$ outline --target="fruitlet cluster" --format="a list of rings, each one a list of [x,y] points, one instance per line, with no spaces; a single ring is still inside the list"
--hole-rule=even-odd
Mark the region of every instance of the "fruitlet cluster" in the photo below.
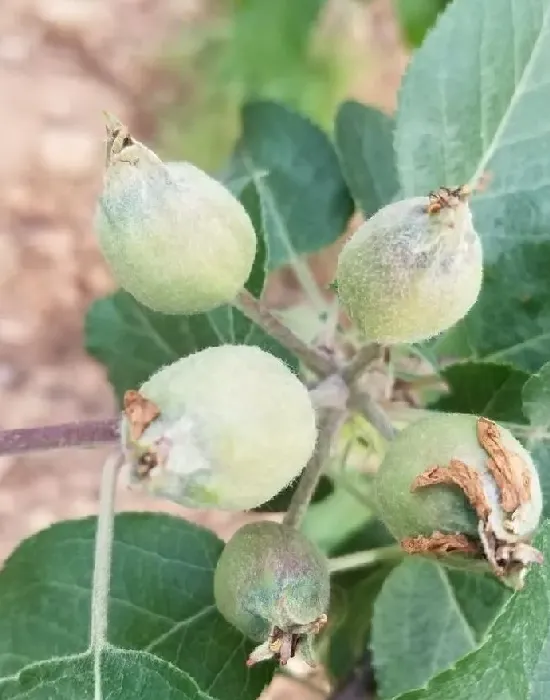
[[[126,392],[120,430],[129,481],[151,493],[190,507],[247,510],[264,504],[297,478],[314,453],[317,439],[316,414],[308,389],[282,361],[258,347],[223,344],[197,352],[159,370],[139,388]],[[162,314],[200,314],[234,302],[250,276],[257,245],[253,224],[240,202],[221,184],[189,163],[163,163],[153,152],[133,138],[126,127],[109,115],[107,119],[107,158],[103,189],[97,206],[96,227],[101,248],[119,284],[145,306]],[[538,473],[528,453],[507,430],[482,417],[442,414],[408,426],[392,444],[375,478],[380,517],[408,553],[440,557],[456,567],[484,560],[500,578],[519,588],[527,565],[541,558],[529,544],[541,517],[542,501]],[[476,301],[482,283],[482,248],[471,218],[468,187],[442,188],[434,193],[389,204],[363,224],[345,245],[338,259],[337,288],[341,303],[365,341],[383,344],[410,343],[437,335],[461,319]],[[324,627],[329,600],[329,572],[325,556],[295,528],[266,521],[245,526],[226,544],[215,573],[215,596],[221,615],[259,645],[251,654],[249,664],[274,657],[284,664],[297,652],[314,664],[313,638]]]

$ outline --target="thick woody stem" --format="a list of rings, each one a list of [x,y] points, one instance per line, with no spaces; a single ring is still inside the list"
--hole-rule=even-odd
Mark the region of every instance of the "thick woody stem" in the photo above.
[[[119,438],[119,417],[110,419],[84,422],[78,422],[40,427],[0,431],[0,455],[11,455],[42,450],[72,447],[92,447],[103,444],[109,444],[117,442]]]
[[[253,297],[247,290],[242,290],[233,304],[238,309],[250,320],[260,326],[263,330],[296,356],[310,369],[320,376],[325,377],[336,371],[337,367],[333,359],[323,352],[312,347],[299,338],[269,310],[258,300]]]

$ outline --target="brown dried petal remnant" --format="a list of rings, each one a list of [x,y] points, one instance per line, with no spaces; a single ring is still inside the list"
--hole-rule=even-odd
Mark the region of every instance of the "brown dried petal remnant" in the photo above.
[[[529,502],[531,491],[531,477],[526,465],[519,455],[505,449],[502,443],[499,428],[495,423],[485,418],[479,418],[477,424],[477,432],[479,443],[489,456],[487,466],[495,481],[500,493],[500,499],[503,510],[507,513],[513,513],[522,505]]]
[[[447,534],[437,531],[428,537],[420,536],[403,539],[400,543],[401,548],[408,554],[431,553],[435,555],[445,555],[449,553],[456,553],[473,554],[478,555],[482,553],[481,549],[478,543],[459,533],[453,534]]]
[[[411,486],[411,491],[428,486],[444,484],[456,485],[461,489],[481,520],[486,522],[491,512],[491,508],[485,495],[481,478],[478,472],[459,460],[452,459],[448,467],[433,466],[416,477]]]
[[[308,651],[307,638],[312,635],[316,635],[327,625],[328,619],[326,614],[322,614],[319,618],[308,624],[291,627],[285,631],[277,626],[273,627],[267,641],[254,649],[247,660],[247,666],[252,666],[261,661],[273,658],[282,666],[286,665],[290,659],[294,657],[299,648],[302,653],[302,659],[312,666],[316,664]]]
[[[133,441],[138,440],[142,435],[145,430],[160,414],[159,408],[152,402],[144,397],[137,390],[130,390],[124,393],[124,411],[129,423],[130,436]]]
[[[427,209],[427,213],[431,214],[435,214],[446,208],[453,208],[457,207],[459,203],[463,202],[469,198],[471,191],[468,185],[464,185],[454,188],[442,187],[435,191],[429,193],[429,203]]]

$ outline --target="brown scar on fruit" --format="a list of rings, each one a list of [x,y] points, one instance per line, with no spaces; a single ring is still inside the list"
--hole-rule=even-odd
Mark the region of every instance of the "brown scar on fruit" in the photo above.
[[[489,456],[487,467],[494,479],[500,494],[500,502],[505,513],[514,513],[520,506],[529,502],[531,490],[531,476],[525,463],[519,455],[504,448],[498,426],[493,422],[485,418],[479,418],[477,424],[477,435],[480,444]]]
[[[462,491],[480,519],[486,522],[491,512],[491,509],[486,499],[481,478],[478,472],[468,466],[460,460],[452,459],[447,467],[434,466],[429,468],[415,478],[411,486],[411,491],[434,485],[457,485]]]
[[[147,399],[135,390],[130,390],[125,392],[123,400],[124,411],[129,423],[130,436],[133,441],[138,440],[142,435],[145,430],[160,414],[159,408],[151,401]]]
[[[401,540],[400,545],[403,550],[409,554],[430,553],[436,555],[445,555],[449,553],[459,553],[479,555],[483,553],[479,544],[465,535],[460,533],[450,534],[435,531],[431,536],[418,536]]]
[[[505,542],[497,539],[490,522],[491,508],[485,495],[481,475],[460,460],[452,459],[447,467],[433,466],[416,477],[411,486],[411,491],[430,486],[446,484],[459,486],[479,518],[478,529],[481,544],[477,545],[477,553],[483,555],[496,575],[505,579],[507,583],[518,591],[523,585],[528,565],[542,562],[542,554],[528,543],[520,541]],[[519,456],[503,447],[498,426],[486,418],[479,418],[477,424],[478,440],[489,456],[487,467],[493,477],[498,488],[503,509],[506,513],[512,513],[510,520],[503,525],[513,534],[514,528],[514,514],[521,505],[529,502],[531,478],[523,461]],[[444,548],[446,539],[441,540],[441,533],[436,532],[429,538],[422,537],[412,538],[401,543],[402,548],[409,553],[426,553],[441,554],[472,551],[466,549],[468,538],[460,534],[442,537],[447,538],[459,537],[458,544],[465,549]]]

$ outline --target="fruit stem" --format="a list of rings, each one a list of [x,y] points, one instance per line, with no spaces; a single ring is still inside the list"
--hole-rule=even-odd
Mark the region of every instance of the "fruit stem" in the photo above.
[[[368,344],[362,346],[346,366],[342,369],[342,377],[348,385],[354,384],[356,380],[359,379],[369,365],[380,356],[381,350],[381,346],[378,344]]]
[[[335,361],[328,355],[317,349],[310,346],[299,338],[268,309],[258,300],[253,297],[248,291],[243,289],[239,294],[234,302],[234,306],[244,314],[247,318],[255,323],[287,349],[295,355],[309,368],[322,377],[327,376],[338,370]]]
[[[117,442],[119,438],[119,418],[111,418],[110,419],[82,422],[0,431],[0,455],[11,455],[49,449],[56,449],[70,447],[92,447],[103,444],[108,444]]]
[[[350,408],[354,409],[366,418],[386,440],[390,441],[395,439],[396,431],[388,415],[366,391],[356,389],[352,391],[349,402]]]
[[[330,559],[329,562],[329,569],[330,573],[340,572],[365,567],[382,561],[386,561],[403,558],[405,554],[399,545],[389,545],[380,548],[355,552]]]
[[[324,467],[329,458],[334,437],[345,415],[341,408],[327,408],[320,411],[318,439],[315,450],[304,470],[283,520],[283,524],[294,529],[299,529],[315,491]]]

